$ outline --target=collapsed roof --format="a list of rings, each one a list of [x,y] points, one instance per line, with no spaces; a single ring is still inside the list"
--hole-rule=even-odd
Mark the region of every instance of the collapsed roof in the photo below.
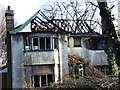
[[[45,30],[49,31],[47,30],[51,31],[51,30],[55,32],[62,33],[77,33],[81,34],[86,33],[98,34],[93,30],[91,29],[87,23],[88,22],[86,22],[82,20],[78,20],[62,19],[52,19],[45,15],[44,12],[43,12],[40,10],[37,12],[22,25],[17,28],[13,29],[15,30],[9,31],[10,34],[15,34],[19,32],[27,32],[42,31],[47,31]],[[32,30],[28,31],[21,31],[28,25],[30,24],[30,29]],[[85,24],[81,27],[85,27],[82,29],[78,28],[80,27],[79,23]]]

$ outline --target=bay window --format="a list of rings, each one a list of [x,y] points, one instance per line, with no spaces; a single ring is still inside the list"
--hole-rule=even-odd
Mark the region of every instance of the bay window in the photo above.
[[[45,50],[58,49],[58,40],[55,36],[55,38],[53,37],[54,38],[50,37],[41,37],[35,36],[33,37],[29,38],[31,37],[26,37],[25,40],[25,45],[24,43],[25,47],[25,50]]]

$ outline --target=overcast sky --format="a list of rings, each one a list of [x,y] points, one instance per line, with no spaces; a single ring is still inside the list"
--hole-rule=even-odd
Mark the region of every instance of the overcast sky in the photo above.
[[[15,15],[13,16],[15,16],[15,20],[16,20],[18,24],[22,24],[23,23],[29,18],[42,7],[45,5],[48,5],[54,1],[55,2],[56,1],[61,2],[62,1],[66,2],[73,1],[89,1],[87,0],[0,0],[0,9],[2,7],[6,9],[8,5],[10,5],[12,10],[14,10]],[[116,0],[112,0],[110,1],[114,1]]]
[[[7,9],[7,6],[10,5],[12,10],[14,10],[15,15],[14,16],[16,17],[14,17],[18,24],[23,23],[29,18],[42,7],[45,5],[48,5],[54,1],[55,2],[56,1],[60,2],[61,1],[77,1],[75,0],[0,0],[0,9],[2,7],[6,9]]]

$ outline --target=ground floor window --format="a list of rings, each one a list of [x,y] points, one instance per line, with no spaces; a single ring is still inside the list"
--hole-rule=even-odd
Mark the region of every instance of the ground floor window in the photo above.
[[[107,75],[109,75],[110,74],[109,67],[105,66],[100,66],[102,67],[97,67],[97,69],[101,71],[103,73]]]
[[[50,86],[51,83],[55,81],[54,80],[53,74],[49,74],[47,75],[34,75],[33,78],[33,86],[35,87],[39,87]]]

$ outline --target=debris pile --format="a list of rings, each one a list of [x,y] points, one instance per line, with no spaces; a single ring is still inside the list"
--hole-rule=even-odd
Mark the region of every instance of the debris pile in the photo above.
[[[72,78],[68,76],[62,79],[63,82],[61,83],[59,82],[58,84],[54,85],[56,89],[57,88],[94,88],[98,90],[105,89],[107,89],[120,90],[120,87],[118,83],[118,78],[117,76],[113,77],[111,77],[107,75],[105,75],[98,70],[93,66],[89,65],[86,64],[85,67],[85,75],[79,79]]]

